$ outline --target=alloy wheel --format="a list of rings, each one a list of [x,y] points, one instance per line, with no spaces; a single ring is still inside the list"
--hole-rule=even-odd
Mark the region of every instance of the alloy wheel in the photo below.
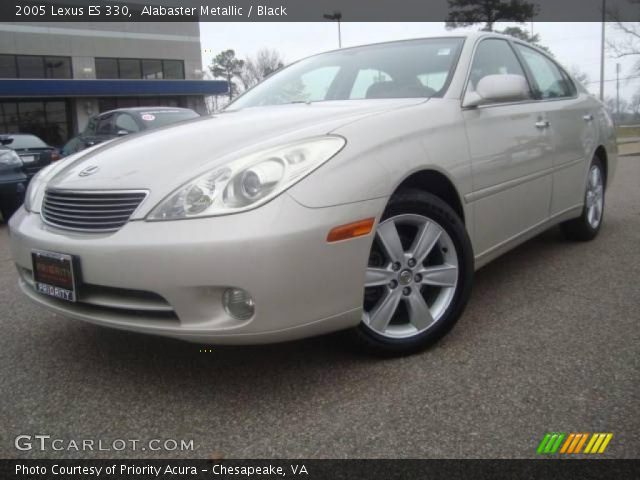
[[[600,223],[602,218],[604,199],[604,190],[602,174],[599,165],[592,165],[589,172],[587,186],[586,197],[587,220],[593,229],[597,229]]]
[[[391,338],[407,338],[423,333],[435,325],[444,314],[454,298],[459,277],[458,255],[453,241],[445,229],[434,220],[421,215],[403,214],[386,219],[378,225],[366,273],[363,323],[377,334]]]

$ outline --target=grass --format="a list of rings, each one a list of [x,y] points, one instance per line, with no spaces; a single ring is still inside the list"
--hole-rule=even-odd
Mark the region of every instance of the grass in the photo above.
[[[616,129],[616,133],[618,138],[631,137],[640,137],[640,125],[635,125],[633,126],[624,127],[618,126]]]

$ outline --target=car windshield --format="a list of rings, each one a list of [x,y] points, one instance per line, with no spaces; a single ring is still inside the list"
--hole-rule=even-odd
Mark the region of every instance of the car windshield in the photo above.
[[[10,148],[15,149],[43,148],[45,148],[48,146],[41,139],[33,135],[12,135],[9,137],[13,138],[13,142],[9,144]]]
[[[146,129],[151,129],[191,119],[199,117],[199,114],[190,110],[154,110],[150,109],[150,110],[137,113],[137,114],[144,124]]]
[[[463,42],[463,38],[432,38],[358,47],[317,55],[298,62],[282,70],[247,92],[229,105],[228,110],[270,105],[338,100],[405,98],[426,98],[444,95]]]

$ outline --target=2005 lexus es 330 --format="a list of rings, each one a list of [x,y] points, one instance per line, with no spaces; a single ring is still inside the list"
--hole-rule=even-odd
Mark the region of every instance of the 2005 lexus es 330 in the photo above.
[[[238,344],[280,341],[347,329],[356,342],[381,353],[408,353],[430,344],[449,331],[463,311],[470,294],[474,270],[537,233],[557,223],[571,239],[591,240],[602,226],[606,191],[617,163],[613,125],[602,105],[547,54],[513,39],[486,33],[377,44],[340,50],[308,58],[283,69],[237,99],[221,114],[156,131],[129,136],[79,153],[42,171],[30,184],[24,206],[10,220],[11,245],[24,294],[52,311],[101,325],[207,343]]]

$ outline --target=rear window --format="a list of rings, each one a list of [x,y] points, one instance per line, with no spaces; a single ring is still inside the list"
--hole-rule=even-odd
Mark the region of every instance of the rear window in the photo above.
[[[146,129],[150,129],[159,127],[199,117],[199,116],[196,112],[188,110],[151,110],[147,111],[139,112],[138,115]]]
[[[41,139],[33,135],[17,135],[13,136],[9,136],[13,138],[13,142],[7,146],[13,149],[43,148],[49,147]]]

